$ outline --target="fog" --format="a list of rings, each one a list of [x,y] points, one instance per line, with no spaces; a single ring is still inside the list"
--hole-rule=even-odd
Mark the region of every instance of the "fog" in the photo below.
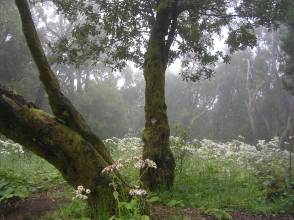
[[[238,138],[252,144],[261,139],[268,140],[276,136],[284,140],[293,128],[294,103],[292,95],[285,88],[284,78],[285,55],[281,47],[281,41],[286,29],[281,28],[273,32],[260,28],[255,30],[259,44],[253,48],[248,48],[233,54],[229,64],[218,63],[215,67],[215,72],[210,79],[201,79],[196,82],[187,82],[178,75],[181,69],[178,59],[168,70],[166,77],[166,103],[172,135],[178,135],[179,130],[186,130],[191,138],[227,141]],[[56,73],[64,93],[73,102],[89,123],[94,131],[103,138],[131,136],[141,137],[144,126],[144,80],[142,71],[131,63],[127,61],[126,66],[114,69],[106,61],[108,56],[102,53],[96,61],[92,63],[92,57],[88,57],[77,51],[76,56],[77,63],[67,62],[67,58],[75,55],[65,51],[57,51],[56,46],[60,44],[62,37],[69,36],[74,26],[49,6],[45,4],[32,7],[35,21],[46,52],[53,69]],[[0,36],[0,83],[22,95],[50,113],[47,97],[38,79],[37,71],[25,43],[16,9],[7,3],[1,3]]]

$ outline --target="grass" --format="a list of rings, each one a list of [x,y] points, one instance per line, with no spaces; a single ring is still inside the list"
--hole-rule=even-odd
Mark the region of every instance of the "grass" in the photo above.
[[[268,194],[269,187],[264,185],[265,180],[263,176],[256,175],[256,171],[247,169],[240,165],[235,160],[225,160],[217,158],[207,160],[196,156],[186,155],[177,166],[175,183],[172,189],[155,194],[153,197],[154,202],[166,205],[172,207],[178,206],[183,207],[194,207],[204,213],[211,212],[222,215],[222,211],[242,211],[252,213],[270,214],[285,213],[293,213],[294,208],[294,192],[285,187],[286,182],[282,182],[284,190],[269,199]],[[31,194],[49,190],[55,187],[61,188],[61,191],[52,191],[52,197],[64,197],[71,199],[73,195],[73,189],[67,185],[60,174],[54,167],[44,160],[27,152],[23,154],[15,153],[8,155],[0,154],[0,171],[1,179],[9,183],[1,189],[1,180],[0,183],[0,199],[2,194],[9,187],[8,192],[13,195],[21,194],[25,197],[29,197]],[[41,218],[41,220],[62,220],[71,219],[88,220],[86,213],[86,207],[85,202],[75,200],[57,210]],[[131,167],[122,174],[127,177],[134,183],[138,177],[138,172],[137,168]],[[271,186],[270,190],[276,191],[275,186]]]
[[[86,203],[82,201],[76,200],[68,204],[53,212],[49,213],[46,215],[40,218],[39,220],[83,220],[89,220],[91,219],[85,216],[87,216],[86,209]]]
[[[7,198],[0,202],[5,203],[9,203],[11,199],[13,201],[26,198],[30,196],[35,193],[47,192],[48,196],[58,197],[56,196],[62,197],[69,193],[70,188],[64,180],[58,171],[53,166],[43,159],[28,152],[23,153],[25,154],[10,153],[12,154],[6,155],[0,154],[0,198],[5,196]],[[58,195],[49,195],[52,194],[56,194],[56,191],[50,190],[55,187],[56,188],[62,188],[62,191],[58,190]]]
[[[177,173],[174,186],[171,190],[159,193],[162,202],[168,204],[168,202],[173,200],[180,201],[187,207],[193,207],[201,209],[219,209],[231,211],[244,211],[254,213],[260,213],[264,214],[275,213],[283,213],[291,211],[290,206],[288,210],[287,205],[290,201],[282,197],[272,201],[268,201],[261,181],[252,173],[239,166],[232,161],[226,162],[215,160],[209,160],[211,161],[193,158],[184,163],[182,171]]]

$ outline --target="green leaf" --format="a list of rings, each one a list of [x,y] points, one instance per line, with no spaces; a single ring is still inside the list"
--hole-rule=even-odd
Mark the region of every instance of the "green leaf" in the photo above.
[[[172,200],[168,202],[167,205],[171,207],[172,207],[179,206],[177,205],[183,206],[183,201],[181,200]]]
[[[116,191],[114,191],[113,194],[114,197],[117,201],[119,198],[119,193]]]
[[[155,197],[152,197],[146,201],[150,203],[161,202],[161,198],[157,196],[153,196]]]

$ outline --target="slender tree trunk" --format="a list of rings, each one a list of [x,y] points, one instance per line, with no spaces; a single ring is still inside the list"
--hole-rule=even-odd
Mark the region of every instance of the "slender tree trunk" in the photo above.
[[[165,72],[167,67],[168,57],[168,50],[165,39],[169,24],[169,18],[170,12],[167,4],[163,4],[169,1],[162,1],[162,5],[159,6],[160,10],[158,10],[155,22],[152,29],[147,50],[145,57],[144,68],[144,76],[146,85],[145,90],[145,127],[143,135],[144,148],[143,151],[143,159],[149,158],[155,161],[157,165],[157,169],[141,170],[142,177],[142,181],[146,187],[153,191],[159,190],[161,188],[168,188],[172,186],[174,179],[174,173],[175,163],[173,155],[169,147],[169,141],[170,131],[167,113],[167,107],[165,101]]]
[[[38,88],[35,100],[35,105],[39,107],[40,108],[42,108],[45,98],[45,92],[42,85],[41,84]]]
[[[251,88],[250,87],[250,82],[252,81],[251,64],[249,59],[247,59],[247,73],[246,86],[248,97],[248,99],[246,103],[245,102],[249,119],[250,126],[252,134],[252,139],[251,137],[252,142],[256,142],[257,136],[257,130],[255,122],[254,114],[256,109],[256,97],[255,91]]]

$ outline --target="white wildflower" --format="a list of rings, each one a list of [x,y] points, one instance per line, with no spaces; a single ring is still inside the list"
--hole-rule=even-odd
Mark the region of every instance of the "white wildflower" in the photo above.
[[[110,165],[106,167],[102,170],[102,173],[108,173],[112,172],[117,171],[123,168],[124,166],[121,160],[119,160]]]
[[[156,163],[152,160],[147,158],[146,160],[145,158],[145,164],[148,166],[146,167],[157,169],[157,167]]]
[[[141,159],[140,159],[135,163],[135,167],[138,168],[144,168],[145,166],[145,161]]]
[[[147,167],[148,168],[152,168],[156,169],[157,167],[156,163],[152,160],[147,158],[148,159],[143,160],[141,159],[137,159],[139,160],[135,163],[135,167],[138,168],[143,168]]]
[[[91,192],[91,190],[90,189],[86,189],[81,185],[80,185],[76,188],[78,189],[74,191],[75,195],[72,199],[74,200],[75,199],[79,199],[84,200],[88,199],[88,196],[84,194],[90,194]]]
[[[135,188],[137,189],[132,189],[129,191],[129,195],[134,196],[140,196],[147,195],[147,191],[143,189],[141,189]]]

